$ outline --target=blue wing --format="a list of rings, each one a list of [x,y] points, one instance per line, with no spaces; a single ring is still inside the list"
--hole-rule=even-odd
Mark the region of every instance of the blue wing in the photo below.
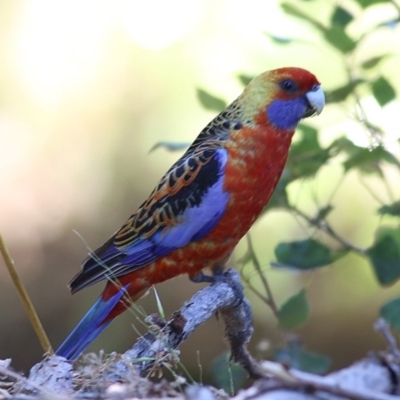
[[[146,265],[171,252],[203,237],[212,230],[221,218],[225,211],[229,196],[223,189],[224,177],[224,171],[227,160],[227,150],[221,147],[220,142],[212,142],[187,152],[181,159],[176,162],[161,180],[149,197],[116,233],[102,246],[90,255],[83,263],[83,270],[71,280],[70,286],[73,293],[83,288],[105,279],[114,279]]]

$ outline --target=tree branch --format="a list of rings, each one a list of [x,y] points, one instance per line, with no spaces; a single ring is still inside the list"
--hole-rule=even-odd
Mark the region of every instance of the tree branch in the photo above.
[[[31,369],[28,381],[32,383],[31,388],[24,383],[22,389],[37,390],[38,386],[57,392],[71,393],[81,381],[85,381],[86,385],[92,381],[97,385],[101,382],[105,388],[116,382],[131,382],[138,379],[147,373],[154,373],[165,367],[169,368],[178,361],[178,346],[192,334],[197,327],[218,312],[226,325],[225,334],[231,349],[231,358],[243,366],[252,378],[258,378],[264,376],[257,363],[251,356],[246,347],[253,333],[251,306],[244,297],[244,292],[239,273],[233,269],[228,269],[222,276],[216,276],[215,282],[199,291],[186,303],[166,321],[155,314],[150,315],[147,319],[149,326],[149,331],[137,341],[133,347],[122,355],[112,354],[107,358],[98,362],[91,363],[79,371],[71,372],[71,363],[61,357],[51,356]],[[58,370],[63,371],[63,378],[60,382],[52,377],[59,377]]]
[[[324,377],[288,368],[280,363],[268,361],[257,363],[249,353],[246,346],[253,332],[251,308],[244,296],[238,272],[230,269],[209,286],[204,288],[197,293],[166,321],[155,314],[148,317],[149,331],[136,342],[132,349],[121,355],[114,353],[104,358],[92,355],[87,355],[91,362],[81,369],[74,369],[72,364],[61,357],[51,356],[33,367],[28,378],[20,377],[8,368],[8,362],[0,370],[0,374],[16,380],[12,400],[36,400],[40,398],[86,399],[115,400],[134,398],[165,398],[176,397],[187,400],[198,400],[202,398],[212,400],[228,398],[219,391],[194,385],[187,387],[186,394],[182,394],[181,385],[187,382],[183,377],[177,377],[175,382],[162,381],[156,384],[142,375],[160,372],[162,368],[171,368],[178,362],[178,346],[194,332],[197,327],[217,312],[224,322],[226,337],[231,349],[231,358],[242,365],[252,378],[260,378],[250,388],[240,392],[233,400],[337,400],[341,399],[362,400],[393,400],[398,399],[400,376],[399,350],[388,326],[381,321],[376,327],[388,341],[388,352],[370,356],[346,368]]]

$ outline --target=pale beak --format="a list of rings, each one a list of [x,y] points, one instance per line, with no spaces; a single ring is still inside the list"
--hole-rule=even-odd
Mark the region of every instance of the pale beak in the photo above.
[[[306,97],[309,105],[309,108],[307,109],[305,117],[307,117],[320,114],[324,107],[325,103],[325,95],[320,85],[315,85],[310,91],[306,93]]]

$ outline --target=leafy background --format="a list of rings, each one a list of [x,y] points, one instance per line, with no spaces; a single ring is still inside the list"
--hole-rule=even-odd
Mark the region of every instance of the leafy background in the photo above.
[[[399,42],[400,5],[394,1],[361,0],[329,2],[323,0],[281,1],[176,0],[166,3],[154,0],[143,2],[40,2],[5,1],[0,4],[0,164],[0,227],[51,339],[56,348],[94,300],[101,289],[95,286],[71,298],[65,285],[76,272],[89,247],[99,246],[145,197],[182,149],[225,104],[235,98],[249,78],[265,70],[287,65],[304,67],[316,73],[327,94],[327,107],[320,117],[305,122],[296,135],[290,158],[273,200],[251,232],[251,241],[245,240],[239,245],[233,262],[241,269],[254,312],[255,333],[250,350],[259,357],[271,357],[317,373],[344,366],[371,350],[383,348],[384,342],[373,329],[373,323],[380,313],[399,330],[398,304],[400,267],[399,133],[398,122],[400,83]],[[0,358],[12,357],[15,368],[26,370],[42,356],[40,348],[4,269],[0,283],[1,319]],[[222,327],[218,321],[208,321],[182,348],[182,363],[194,380],[215,381],[226,387],[226,378],[215,371],[226,370]],[[133,343],[141,325],[134,312],[121,316],[90,349],[122,352]],[[181,277],[156,287],[166,313],[174,311],[200,287]],[[157,310],[155,296],[151,294],[139,304],[149,313]]]

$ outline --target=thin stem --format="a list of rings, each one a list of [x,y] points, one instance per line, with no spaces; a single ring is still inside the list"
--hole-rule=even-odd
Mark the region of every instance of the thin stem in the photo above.
[[[270,307],[276,318],[279,318],[279,311],[274,299],[269,283],[262,271],[261,266],[255,253],[250,234],[247,234],[246,237],[250,254],[255,268],[267,293],[267,297],[265,300]]]
[[[364,180],[362,175],[360,175],[359,180],[360,178],[360,182],[363,186],[368,192],[380,205],[384,205],[386,203],[383,201],[377,196],[376,191],[375,191],[369,187],[366,181]]]
[[[352,250],[360,254],[365,255],[366,250],[355,245],[348,241],[344,238],[335,232],[331,226],[330,226],[326,220],[316,218],[312,218],[299,209],[295,206],[291,205],[290,209],[307,221],[311,225],[316,227],[324,232],[333,238],[341,244],[344,248],[348,250]]]
[[[384,133],[380,127],[373,124],[368,120],[366,112],[362,104],[361,99],[359,95],[356,87],[352,90],[352,94],[355,100],[359,115],[357,117],[358,121],[367,129],[370,134],[373,141],[371,144],[372,148],[382,144],[382,137]],[[347,75],[350,82],[354,82],[354,79],[349,61],[346,61],[345,66]]]
[[[269,305],[269,301],[268,297],[264,295],[257,289],[252,285],[249,279],[243,274],[242,273],[242,278],[246,284],[250,287],[253,293],[257,295],[257,297],[264,302]]]
[[[6,245],[0,233],[0,253],[1,253],[9,273],[18,292],[19,296],[28,315],[30,321],[42,347],[45,353],[53,354],[53,349],[38,316],[29,296],[16,268]]]
[[[389,184],[388,179],[387,181],[385,174],[383,177],[383,181],[389,198],[391,202],[394,202],[395,197],[394,196],[392,189]]]
[[[393,334],[392,333],[390,327],[386,321],[382,318],[379,318],[374,325],[375,330],[382,334],[388,345],[389,350],[392,354],[396,356],[397,360],[399,359],[400,355],[400,351],[398,347],[397,341]]]

